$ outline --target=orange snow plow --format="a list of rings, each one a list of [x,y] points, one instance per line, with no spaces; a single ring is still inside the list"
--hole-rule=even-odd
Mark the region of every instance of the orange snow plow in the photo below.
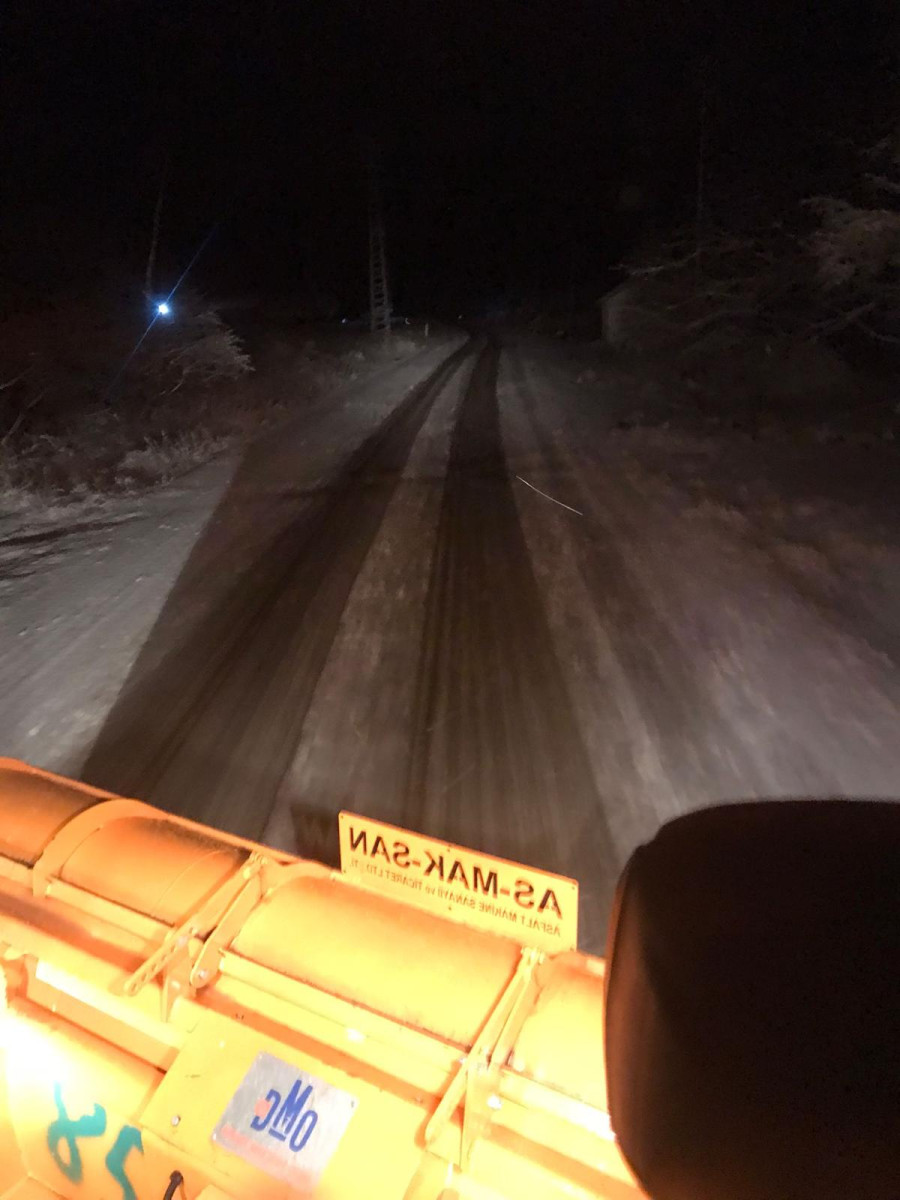
[[[572,882],[341,814],[342,872],[278,853],[14,762],[0,759],[0,958],[2,987],[0,1105],[0,1197],[214,1198],[303,1196],[411,1200],[518,1197],[628,1197],[639,1193],[611,1135],[606,1105],[602,1026],[603,962],[574,951],[576,888]]]
[[[341,813],[341,871],[291,857],[12,762],[0,759],[0,1197],[148,1200],[313,1197],[331,1200],[624,1200],[646,1194],[664,1200],[886,1200],[897,1195],[900,1130],[900,1008],[895,997],[900,948],[900,806],[873,802],[739,804],[694,813],[672,822],[633,856],[618,890],[608,963],[576,952],[574,882]]]

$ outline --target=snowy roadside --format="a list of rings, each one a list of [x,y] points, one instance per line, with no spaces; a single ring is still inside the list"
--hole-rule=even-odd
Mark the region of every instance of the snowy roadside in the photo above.
[[[247,456],[233,452],[181,477],[176,483],[143,493],[12,515],[0,522],[0,751],[52,769],[77,774],[103,721],[200,536],[209,525],[224,499],[241,506],[242,519],[223,531],[208,570],[213,576],[252,556],[258,540],[276,533],[351,451],[461,340],[447,339],[397,365],[385,367],[309,405],[296,420],[262,437],[251,450],[267,464],[265,478],[245,479],[241,468]],[[214,586],[197,604],[216,603]],[[242,478],[242,494],[233,496],[235,479]]]
[[[879,480],[874,458],[854,483],[845,472],[843,491],[822,457],[803,469],[795,454],[777,465],[766,447],[751,449],[741,441],[704,438],[701,446],[669,431],[616,431],[615,397],[605,405],[596,388],[578,388],[538,358],[526,355],[524,371],[513,370],[504,381],[512,469],[547,494],[543,497],[523,487],[517,499],[603,805],[603,814],[623,858],[662,821],[703,804],[746,798],[844,795],[896,797],[900,792],[900,668],[888,649],[900,622],[900,555],[886,477]]]
[[[759,437],[737,431],[694,432],[672,427],[643,427],[639,419],[640,390],[617,370],[578,372],[561,352],[540,356],[542,377],[587,418],[610,459],[642,475],[642,488],[653,492],[684,520],[712,524],[765,554],[785,581],[881,653],[888,654],[900,670],[900,450],[891,442],[830,442],[779,433]]]
[[[804,597],[900,668],[900,461],[895,448],[771,444],[733,435],[701,438],[669,431],[635,430],[622,434],[613,431],[610,439],[637,469],[643,471],[685,521],[709,522],[767,555],[774,570]]]

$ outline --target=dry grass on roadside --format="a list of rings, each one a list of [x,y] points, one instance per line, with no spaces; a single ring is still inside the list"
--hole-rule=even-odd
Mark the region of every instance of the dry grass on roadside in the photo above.
[[[336,336],[320,329],[305,333],[301,325],[280,329],[259,351],[259,363],[252,363],[242,343],[217,312],[198,296],[182,298],[177,323],[154,327],[136,355],[126,358],[135,340],[134,329],[121,319],[110,319],[108,306],[67,303],[0,322],[0,514],[42,509],[51,503],[139,491],[172,479],[285,420],[311,400],[378,367],[412,355],[423,344],[413,336],[395,338],[387,345],[371,343],[364,335]]]

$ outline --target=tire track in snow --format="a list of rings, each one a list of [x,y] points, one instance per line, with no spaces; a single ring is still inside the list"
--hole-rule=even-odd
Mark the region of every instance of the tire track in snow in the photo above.
[[[614,874],[616,866],[589,764],[555,652],[529,553],[520,524],[501,439],[497,389],[498,349],[489,345],[479,356],[454,431],[437,536],[422,645],[407,786],[407,824],[428,833],[552,871],[570,872],[572,829],[584,829],[588,817],[593,860],[604,873]],[[596,913],[584,913],[583,932],[593,944],[602,942],[604,931],[597,928]]]
[[[183,615],[177,610],[163,613],[94,746],[82,773],[85,780],[125,795],[137,795],[168,810],[254,838],[262,835],[281,780],[292,761],[309,704],[328,655],[350,590],[377,533],[412,446],[440,390],[470,353],[464,346],[451,355],[367,438],[329,485],[311,500],[310,508],[271,542],[260,558],[238,576],[225,599],[184,644],[160,657],[157,643],[171,644],[171,628]]]

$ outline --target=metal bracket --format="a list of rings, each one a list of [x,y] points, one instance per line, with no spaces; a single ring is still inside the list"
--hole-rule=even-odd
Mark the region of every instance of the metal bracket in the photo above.
[[[213,932],[235,902],[256,880],[266,860],[260,854],[253,852],[239,870],[216,889],[203,905],[180,925],[170,930],[161,944],[125,982],[123,988],[125,994],[131,996],[161,973],[167,972],[180,960],[188,960],[194,965],[203,948],[201,940]],[[258,899],[258,886],[253,889]]]
[[[488,1131],[494,1113],[502,1103],[498,1094],[500,1074],[524,1022],[540,991],[534,972],[544,959],[544,953],[526,946],[522,951],[515,973],[490,1013],[477,1039],[447,1088],[425,1129],[425,1144],[430,1147],[441,1137],[461,1103],[463,1107],[462,1130],[457,1165],[466,1170],[475,1143]]]
[[[276,863],[259,852],[252,852],[242,867],[213,892],[201,907],[176,928],[171,929],[161,944],[123,984],[124,994],[132,996],[159,975],[163,974],[163,1008],[165,1017],[178,994],[192,994],[209,983],[219,971],[222,956],[256,905],[273,889],[299,877],[314,875],[330,875],[329,869],[317,863],[303,861],[287,864]]]

